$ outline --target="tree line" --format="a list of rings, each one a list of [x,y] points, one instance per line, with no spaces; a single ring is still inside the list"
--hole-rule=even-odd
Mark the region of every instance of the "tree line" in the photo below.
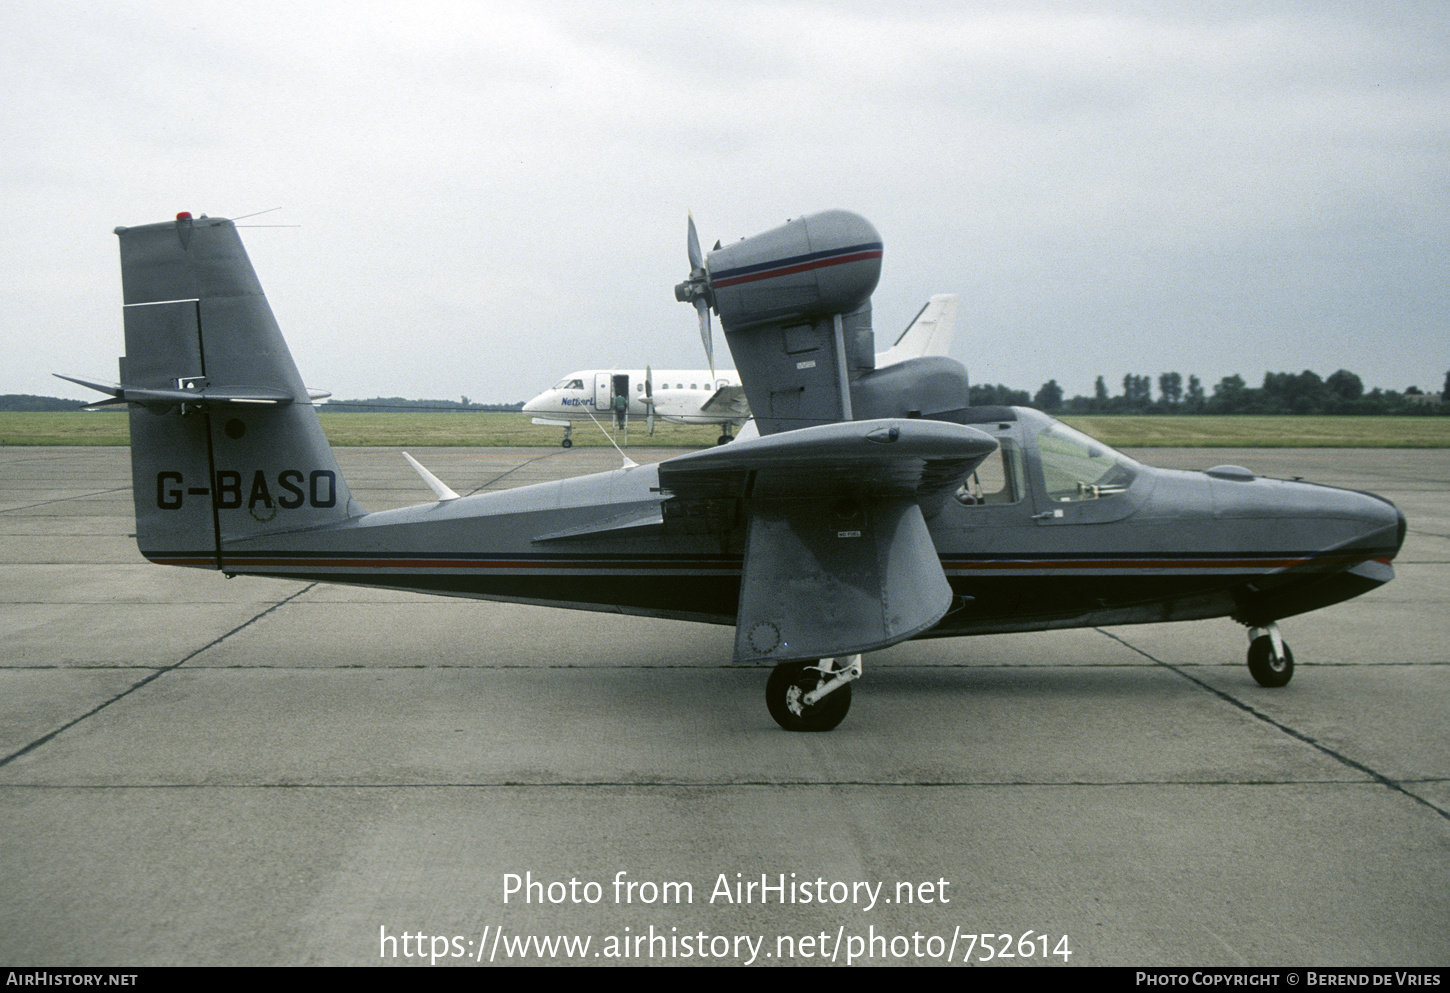
[[[83,405],[83,401],[44,396],[24,394],[0,394],[0,411],[15,412],[51,412],[74,411]]]
[[[1030,406],[1054,414],[1204,414],[1283,415],[1287,414],[1450,415],[1450,371],[1441,394],[1428,394],[1413,385],[1402,392],[1377,388],[1366,391],[1360,376],[1342,368],[1324,379],[1310,369],[1300,373],[1266,372],[1262,385],[1251,388],[1241,375],[1226,376],[1208,390],[1197,376],[1170,372],[1158,375],[1156,397],[1151,377],[1131,373],[1123,377],[1121,393],[1111,394],[1103,376],[1097,376],[1093,395],[1067,397],[1055,379],[1046,382],[1033,394],[998,384],[969,386],[972,405]]]
[[[425,399],[413,400],[400,397],[377,397],[365,399],[341,400],[329,400],[320,408],[328,412],[380,413],[405,411],[412,412],[482,412],[517,411],[522,409],[524,401],[506,404],[502,403],[474,403],[465,394],[459,401],[435,399]]]

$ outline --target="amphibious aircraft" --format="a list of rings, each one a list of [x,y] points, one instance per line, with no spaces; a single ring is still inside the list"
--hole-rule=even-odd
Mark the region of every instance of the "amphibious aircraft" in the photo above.
[[[915,638],[1233,616],[1249,629],[1248,669],[1266,687],[1288,683],[1295,663],[1277,621],[1365,593],[1388,581],[1407,526],[1401,512],[1380,497],[1302,482],[1264,479],[1231,465],[1195,472],[1151,469],[1031,409],[969,406],[965,369],[948,357],[921,357],[876,369],[869,303],[881,270],[882,238],[859,215],[833,211],[803,217],[703,256],[693,234],[686,240],[691,270],[674,295],[697,308],[707,338],[711,311],[719,316],[760,435],[644,466],[460,498],[423,470],[439,499],[419,506],[366,514],[353,500],[232,222],[203,216],[119,229],[126,346],[118,385],[80,381],[111,395],[102,405],[129,404],[138,546],[152,562],[221,571],[733,624],[735,661],[774,665],[765,689],[770,713],[787,730],[828,730],[844,718],[865,653]]]
[[[593,369],[572,372],[525,404],[522,411],[535,415],[532,423],[565,427],[562,448],[572,447],[573,422],[613,420],[616,427],[627,428],[629,418],[644,419],[651,435],[656,420],[685,424],[721,424],[723,432],[718,441],[721,445],[732,440],[731,428],[738,430],[751,417],[744,390],[734,370],[658,370],[646,369]],[[934,295],[920,310],[888,351],[876,355],[875,368],[879,369],[913,357],[946,355],[951,345],[958,299],[954,294]]]

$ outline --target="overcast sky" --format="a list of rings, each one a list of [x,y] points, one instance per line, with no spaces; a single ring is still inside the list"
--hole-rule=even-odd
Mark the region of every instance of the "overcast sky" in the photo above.
[[[886,255],[874,303],[878,341],[893,338],[932,292],[962,295],[954,351],[974,380],[1033,390],[1054,376],[1069,393],[1090,393],[1097,374],[1118,394],[1124,374],[1196,373],[1208,386],[1236,372],[1257,386],[1266,371],[1357,371],[1369,387],[1439,389],[1450,366],[1450,3],[1159,3],[599,3],[39,2],[0,0],[4,219],[0,226],[0,393],[86,396],[51,371],[112,380],[123,345],[115,226],[167,220],[180,211],[252,218],[242,237],[307,384],[337,395],[522,401],[578,367],[703,367],[693,310],[672,297],[686,270],[686,210],[693,211],[705,246],[754,234],[801,214],[837,207],[860,212],[882,232]]]

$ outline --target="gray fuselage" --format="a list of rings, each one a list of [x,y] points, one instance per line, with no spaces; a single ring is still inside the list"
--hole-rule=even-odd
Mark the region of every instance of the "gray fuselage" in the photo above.
[[[1018,408],[974,408],[970,425],[996,439],[1000,448],[952,497],[924,503],[929,532],[954,596],[953,607],[925,637],[1230,616],[1253,626],[1347,599],[1387,581],[1404,533],[1404,518],[1392,504],[1372,495],[1302,482],[1265,479],[1228,466],[1202,473],[1155,469],[1126,458],[1035,411]],[[735,624],[749,510],[743,494],[680,501],[660,486],[660,467],[643,466],[369,515],[269,541],[266,537],[225,542],[218,562],[152,556],[159,562],[218,566],[228,573],[280,576],[463,596]]]

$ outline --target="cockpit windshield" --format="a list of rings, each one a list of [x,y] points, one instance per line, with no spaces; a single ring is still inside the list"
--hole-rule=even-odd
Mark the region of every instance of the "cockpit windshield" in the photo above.
[[[582,379],[576,378],[562,380],[552,388],[558,390],[582,390],[584,387]]]
[[[1094,439],[1058,422],[1053,422],[1037,436],[1037,445],[1048,498],[1054,502],[1092,500],[1124,492],[1136,476],[1140,465]]]

